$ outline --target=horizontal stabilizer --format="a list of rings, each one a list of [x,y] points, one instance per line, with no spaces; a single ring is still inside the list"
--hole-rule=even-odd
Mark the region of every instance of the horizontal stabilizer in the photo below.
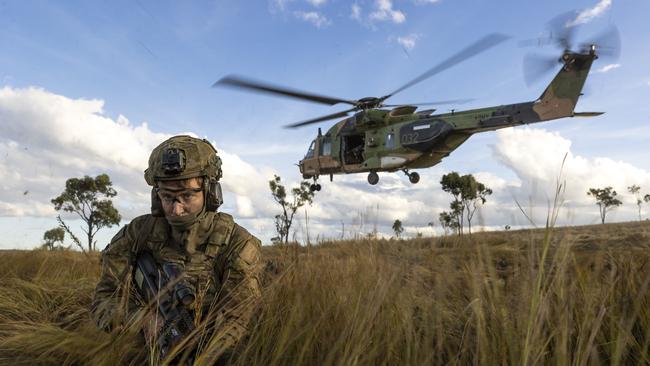
[[[601,115],[605,113],[606,112],[574,112],[572,116],[575,117],[593,117]]]

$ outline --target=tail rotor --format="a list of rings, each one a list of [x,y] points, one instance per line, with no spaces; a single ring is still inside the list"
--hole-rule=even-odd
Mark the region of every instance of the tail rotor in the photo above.
[[[547,34],[539,38],[526,40],[519,43],[520,47],[538,47],[553,46],[561,52],[560,57],[531,53],[527,54],[524,59],[524,79],[529,86],[545,76],[559,64],[564,64],[571,59],[572,54],[590,54],[597,58],[604,58],[610,60],[616,60],[620,53],[620,36],[617,28],[613,25],[598,35],[591,37],[591,41],[576,43],[575,39],[580,25],[577,21],[578,12],[572,11],[562,14],[549,21],[546,26]]]

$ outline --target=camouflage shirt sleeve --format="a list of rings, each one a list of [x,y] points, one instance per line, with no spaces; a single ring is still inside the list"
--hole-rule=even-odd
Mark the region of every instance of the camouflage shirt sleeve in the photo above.
[[[132,223],[123,227],[113,238],[108,246],[102,251],[101,260],[101,272],[100,279],[96,287],[91,308],[92,315],[97,325],[107,332],[124,323],[128,316],[136,312],[138,308],[129,293],[129,289],[132,255],[134,243],[136,225]]]
[[[240,226],[235,224],[227,250],[217,261],[216,265],[217,275],[221,276],[222,287],[219,291],[219,307],[216,315],[215,330],[210,347],[220,354],[230,352],[235,345],[245,336],[248,330],[248,326],[261,296],[260,276],[261,272],[261,244],[259,240]]]

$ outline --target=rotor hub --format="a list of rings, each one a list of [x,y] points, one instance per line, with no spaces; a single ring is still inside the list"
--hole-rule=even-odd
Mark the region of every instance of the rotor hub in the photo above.
[[[358,100],[356,104],[356,107],[362,109],[366,109],[377,108],[382,106],[383,99],[382,98],[372,97],[366,97]]]
[[[596,53],[596,46],[595,44],[591,44],[589,47],[589,52],[591,55],[595,55]]]
[[[561,57],[561,61],[564,62],[565,62],[569,61],[570,57],[570,52],[567,50],[565,50]]]

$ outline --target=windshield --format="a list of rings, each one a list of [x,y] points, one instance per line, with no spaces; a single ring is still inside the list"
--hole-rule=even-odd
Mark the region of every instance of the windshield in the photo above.
[[[313,141],[312,141],[308,150],[305,156],[305,158],[312,158],[314,155],[315,140]]]
[[[320,150],[320,156],[327,156],[331,155],[331,146],[332,144],[330,139],[329,138],[325,138],[325,139],[321,141]]]

